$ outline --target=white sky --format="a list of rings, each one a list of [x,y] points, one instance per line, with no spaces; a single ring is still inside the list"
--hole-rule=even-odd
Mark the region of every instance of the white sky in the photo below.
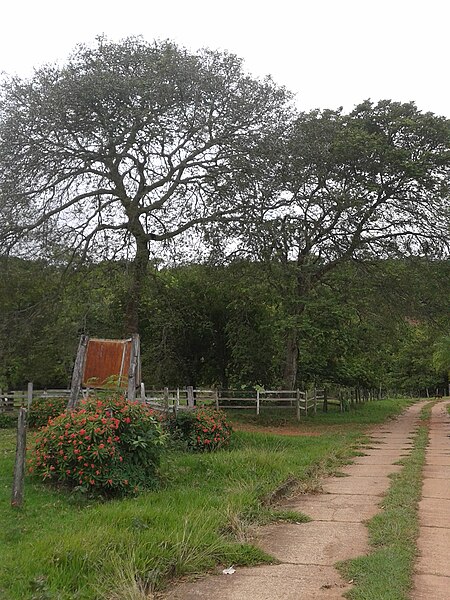
[[[226,49],[244,58],[247,70],[257,76],[272,75],[277,83],[284,85],[297,94],[297,104],[302,111],[314,108],[336,108],[342,104],[347,111],[366,98],[377,100],[384,98],[402,101],[414,100],[420,109],[450,117],[450,35],[450,0],[280,0],[274,1],[258,0],[175,0],[163,2],[139,0],[6,0],[0,12],[0,70],[25,76],[32,74],[32,68],[45,62],[63,61],[78,42],[92,42],[95,36],[103,33],[115,40],[130,35],[141,35],[147,40],[168,38],[193,50],[205,46],[217,49]]]

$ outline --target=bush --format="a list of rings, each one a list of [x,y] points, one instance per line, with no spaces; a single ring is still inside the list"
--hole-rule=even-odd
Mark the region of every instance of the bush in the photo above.
[[[28,415],[28,424],[30,428],[39,428],[47,425],[50,418],[54,418],[61,414],[65,411],[67,405],[68,399],[59,397],[41,397],[33,400]]]
[[[79,410],[68,411],[53,419],[37,433],[33,455],[29,462],[29,470],[40,476],[44,481],[61,482],[88,492],[110,495],[119,495],[137,491],[154,486],[157,479],[157,470],[164,441],[161,426],[154,414],[146,405],[115,398],[106,399],[89,399],[81,402]]]
[[[0,429],[5,429],[12,428],[16,427],[17,423],[17,415],[14,413],[0,413]]]
[[[185,443],[189,449],[197,451],[214,451],[229,444],[232,432],[231,426],[226,420],[226,414],[222,411],[215,410],[211,408],[201,408],[196,410],[179,412],[176,417],[169,418],[168,426],[172,437]]]

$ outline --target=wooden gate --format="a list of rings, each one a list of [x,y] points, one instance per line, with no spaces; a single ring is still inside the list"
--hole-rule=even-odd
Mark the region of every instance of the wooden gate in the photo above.
[[[136,388],[141,385],[140,339],[138,334],[134,334],[130,339],[122,340],[114,340],[91,338],[87,336],[81,336],[73,372],[70,398],[68,404],[68,408],[74,408],[77,403],[81,387],[108,389],[126,389],[128,400],[134,400],[136,396]]]

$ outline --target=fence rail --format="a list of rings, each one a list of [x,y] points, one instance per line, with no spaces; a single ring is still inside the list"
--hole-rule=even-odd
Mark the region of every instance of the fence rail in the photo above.
[[[167,388],[156,390],[145,390],[145,386],[141,383],[141,400],[157,410],[165,412],[175,412],[206,406],[214,406],[218,409],[240,409],[255,410],[257,415],[267,408],[288,409],[295,410],[298,420],[307,415],[317,413],[318,409],[327,411],[330,405],[337,406],[340,411],[344,411],[349,403],[357,403],[375,399],[375,394],[366,390],[340,390],[333,395],[328,396],[327,390],[315,388],[306,391],[298,390],[269,390],[197,389],[191,386],[184,388]],[[30,382],[26,391],[0,392],[0,412],[17,409],[25,406],[30,407],[34,398],[43,397],[70,397],[70,389],[57,389],[35,390]]]
[[[335,404],[343,411],[344,403],[337,398],[327,398],[326,391],[322,389],[315,389],[311,391],[291,390],[243,390],[195,389],[191,386],[184,389],[178,389],[150,390],[141,394],[146,402],[155,409],[175,412],[192,408],[208,405],[213,405],[219,409],[250,409],[255,410],[258,416],[265,408],[291,409],[296,411],[297,417],[300,421],[302,414],[306,416],[312,413],[316,413],[319,407]]]
[[[22,391],[24,390],[5,392],[0,389],[0,412],[18,409],[22,407],[29,407],[32,403],[33,399],[45,397],[65,397],[69,398],[70,394],[70,390],[64,389],[51,389],[37,390],[33,388],[32,384],[29,384],[27,391]]]

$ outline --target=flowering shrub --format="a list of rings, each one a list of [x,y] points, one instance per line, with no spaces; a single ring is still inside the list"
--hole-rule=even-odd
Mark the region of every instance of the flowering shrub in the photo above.
[[[57,416],[61,414],[65,411],[68,402],[67,398],[55,397],[42,397],[33,400],[28,415],[28,423],[31,428],[38,428],[47,425],[49,419]]]
[[[29,471],[38,475],[45,481],[62,482],[89,492],[113,495],[135,492],[151,486],[156,480],[157,476],[156,472],[164,442],[164,437],[159,421],[148,407],[137,402],[129,402],[123,399],[109,398],[107,399],[90,399],[82,401],[78,410],[68,411],[49,421],[47,426],[41,429],[36,436],[33,455],[29,462]]]
[[[180,412],[169,421],[169,430],[175,438],[179,439],[185,442],[189,449],[197,451],[213,451],[221,447],[225,447],[229,444],[232,432],[231,424],[227,423],[225,413],[211,408],[200,408],[194,411]]]

